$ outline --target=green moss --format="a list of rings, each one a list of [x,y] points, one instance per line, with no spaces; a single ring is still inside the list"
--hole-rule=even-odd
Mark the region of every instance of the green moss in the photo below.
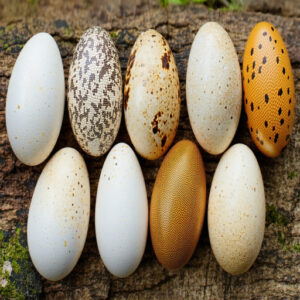
[[[4,45],[5,50],[6,49],[8,48],[8,44],[6,42]]]
[[[65,29],[65,35],[68,36],[70,35],[70,31],[68,27],[66,28]]]
[[[11,24],[7,26],[6,27],[6,31],[10,31],[15,27],[13,26],[15,25]]]
[[[37,0],[27,0],[27,2],[33,6],[35,6],[37,2]]]
[[[274,205],[271,205],[267,204],[266,209],[267,207],[267,212],[266,217],[267,225],[269,225],[273,223],[280,225],[282,225],[286,226],[289,222],[288,218],[282,214],[276,209]]]
[[[278,231],[278,241],[282,247],[284,251],[295,252],[300,253],[300,245],[299,243],[293,244],[288,244],[286,239],[284,235],[281,231]]]
[[[113,38],[118,39],[120,36],[121,35],[117,32],[113,31],[110,33],[111,38]]]
[[[282,247],[284,251],[288,250],[284,236],[281,231],[278,231],[278,241]]]
[[[3,266],[6,261],[10,262],[12,267],[13,272],[16,274],[20,273],[21,269],[20,263],[21,264],[27,265],[29,260],[29,255],[28,250],[21,245],[20,241],[20,237],[21,229],[17,228],[14,235],[6,242],[4,239],[4,232],[0,230],[0,277],[7,280],[5,287],[0,286],[0,294],[5,298],[21,299],[25,299],[25,297],[18,289],[15,285],[13,281],[11,281],[10,275],[7,271],[3,272]]]
[[[290,171],[289,175],[288,173],[288,178],[291,179],[295,179],[293,178],[297,177],[297,175],[298,175],[296,171]]]

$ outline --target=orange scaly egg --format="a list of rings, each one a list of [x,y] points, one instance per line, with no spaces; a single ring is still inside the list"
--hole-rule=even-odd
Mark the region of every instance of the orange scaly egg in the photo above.
[[[291,64],[286,47],[279,33],[273,25],[267,22],[261,22],[254,27],[249,36],[246,44],[243,61],[243,75],[244,101],[245,109],[248,119],[248,125],[252,139],[260,151],[267,156],[272,157],[277,157],[288,142],[291,134],[294,121],[295,93],[294,83]]]
[[[203,161],[200,152],[197,147],[192,141],[184,140],[177,143],[169,152],[163,161],[158,173],[154,186],[151,200],[150,215],[150,228],[153,247],[158,260],[166,268],[170,270],[178,269],[184,266],[190,259],[197,245],[203,224],[206,206],[206,179]]]

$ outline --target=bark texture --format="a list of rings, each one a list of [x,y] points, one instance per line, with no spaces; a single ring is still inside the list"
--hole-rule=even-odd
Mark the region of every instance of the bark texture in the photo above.
[[[267,206],[267,221],[263,245],[260,253],[252,268],[242,276],[230,276],[219,267],[210,248],[206,221],[199,243],[191,260],[184,268],[175,272],[169,272],[161,267],[155,257],[149,237],[143,261],[135,273],[127,279],[118,279],[109,274],[101,261],[96,244],[94,224],[95,200],[98,180],[105,157],[98,159],[87,156],[80,149],[72,133],[68,116],[66,110],[60,136],[52,154],[62,147],[69,146],[76,148],[83,154],[89,170],[91,186],[91,215],[87,241],[80,259],[72,273],[64,280],[54,283],[41,279],[34,269],[27,255],[28,268],[18,273],[13,271],[11,275],[12,284],[28,298],[63,299],[95,299],[138,298],[147,299],[158,298],[165,299],[169,298],[176,299],[186,297],[190,299],[200,299],[291,298],[298,299],[300,294],[300,97],[300,19],[296,17],[288,17],[250,12],[231,12],[211,11],[202,5],[170,6],[165,9],[160,7],[157,1],[115,1],[105,4],[100,1],[66,1],[51,0],[43,2],[38,6],[32,1],[32,8],[27,5],[12,7],[0,2],[0,164],[0,227],[4,241],[8,241],[17,228],[21,228],[20,243],[26,248],[26,224],[30,202],[37,179],[46,163],[35,167],[27,167],[17,160],[9,144],[5,124],[5,104],[8,85],[12,69],[22,46],[32,35],[41,31],[49,32],[56,39],[63,58],[66,83],[73,50],[83,32],[92,25],[100,25],[111,33],[119,52],[123,77],[131,48],[140,32],[153,27],[166,37],[175,57],[180,77],[182,100],[180,122],[175,142],[185,138],[195,141],[188,118],[185,97],[185,79],[188,57],[192,41],[199,27],[207,21],[217,21],[227,30],[235,45],[240,63],[248,34],[257,22],[265,20],[274,24],[282,35],[287,47],[293,68],[296,91],[296,106],[295,123],[290,143],[281,155],[275,159],[266,158],[256,149],[249,135],[244,110],[233,143],[241,142],[251,147],[260,163],[264,180]],[[150,199],[155,177],[162,160],[147,161],[139,158],[147,185],[148,199]],[[202,151],[206,169],[208,191],[220,156],[211,156]],[[116,143],[122,141],[130,144],[123,119]]]

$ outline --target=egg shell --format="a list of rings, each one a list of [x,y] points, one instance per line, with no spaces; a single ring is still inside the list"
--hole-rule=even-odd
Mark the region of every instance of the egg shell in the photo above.
[[[180,113],[180,85],[175,60],[168,44],[161,34],[151,29],[139,35],[134,45],[129,58],[125,79],[124,94],[124,106],[126,126],[131,140],[137,152],[143,157],[150,160],[156,159],[163,155],[171,145],[176,133],[178,125]]]
[[[40,274],[47,279],[54,281],[62,279],[70,273],[75,266],[80,256],[84,246],[87,234],[90,214],[90,189],[88,173],[85,163],[79,152],[72,148],[63,148],[54,155],[45,166],[39,178],[35,188],[29,210],[27,229],[27,235],[29,252],[33,263]]]
[[[241,73],[237,54],[235,50],[234,45],[229,36],[222,26],[214,22],[207,22],[199,30],[194,39],[189,57],[186,80],[186,92],[188,113],[192,129],[201,147],[209,153],[216,155],[225,151],[230,144],[234,136],[238,126],[241,111],[242,97],[242,88]]]
[[[90,155],[94,156],[98,156],[102,155],[108,151],[112,145],[117,135],[120,125],[122,113],[122,79],[119,58],[117,50],[108,32],[99,27],[95,26],[87,30],[80,39],[75,49],[69,73],[68,88],[68,110],[73,132],[79,144],[84,151]]]
[[[148,205],[146,189],[144,179],[140,165],[132,149],[126,143],[119,143],[112,148],[105,161],[100,176],[97,193],[95,218],[97,243],[100,254],[104,264],[109,271],[114,275],[120,277],[124,277],[128,276],[134,272],[140,263],[144,252],[147,238],[148,224]]]
[[[190,259],[197,245],[202,229],[206,207],[206,179],[204,166],[201,155],[196,145],[192,141],[184,140],[177,143],[168,153],[163,161],[156,178],[152,194],[150,212],[150,230],[153,247],[157,258],[164,267],[170,270],[175,270],[184,266]]]
[[[271,157],[277,157],[287,145],[291,135],[294,121],[295,95],[295,90],[292,69],[287,50],[280,34],[274,26],[267,22],[260,22],[254,27],[249,36],[246,44],[243,61],[243,73],[244,103],[245,109],[248,119],[248,126],[252,139],[260,151],[265,155]]]
[[[233,275],[238,275],[247,271],[251,267],[258,255],[262,244],[264,234],[265,222],[265,200],[263,180],[258,163],[253,153],[246,145],[241,144],[237,144],[228,149],[220,160],[214,175],[210,191],[208,206],[208,228],[211,247],[216,258],[221,267],[227,272]]]
[[[14,152],[18,159],[25,164],[33,166],[41,163],[47,158],[54,147],[58,138],[62,123],[64,108],[64,101],[65,93],[63,65],[59,50],[55,41],[48,33],[38,33],[31,38],[24,46],[19,55],[14,66],[9,83],[7,94],[6,111],[6,125],[9,141]]]

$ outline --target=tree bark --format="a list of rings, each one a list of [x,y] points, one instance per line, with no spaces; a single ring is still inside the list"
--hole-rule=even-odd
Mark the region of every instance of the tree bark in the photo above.
[[[203,5],[197,5],[160,7],[157,0],[141,1],[113,1],[113,5],[89,1],[68,1],[48,0],[38,6],[33,2],[32,6],[23,10],[21,5],[15,9],[2,7],[0,23],[0,219],[0,230],[4,235],[4,240],[9,241],[15,234],[16,228],[21,228],[20,241],[26,250],[26,224],[30,202],[37,179],[46,163],[33,167],[25,166],[16,159],[9,144],[5,124],[5,104],[8,85],[13,66],[23,45],[33,34],[43,31],[49,32],[57,41],[63,59],[66,84],[73,51],[82,33],[91,26],[99,25],[111,32],[119,52],[123,76],[125,72],[129,53],[138,35],[147,28],[154,28],[166,37],[174,54],[179,73],[182,99],[180,122],[174,143],[183,139],[196,141],[191,129],[187,113],[185,97],[185,82],[187,62],[192,41],[199,27],[208,21],[217,21],[227,30],[234,43],[241,64],[244,49],[248,35],[255,24],[264,20],[273,23],[281,34],[287,46],[293,69],[296,91],[295,123],[290,143],[278,158],[272,159],[263,156],[256,148],[250,137],[246,124],[246,118],[243,110],[236,135],[232,144],[240,142],[250,146],[259,161],[264,179],[267,208],[267,220],[264,240],[261,251],[252,268],[242,276],[232,276],[223,271],[217,263],[210,248],[206,221],[199,243],[191,260],[184,268],[175,272],[165,270],[156,260],[149,236],[144,257],[136,272],[126,279],[115,278],[106,270],[100,258],[96,244],[94,222],[95,201],[97,186],[102,165],[106,156],[96,159],[84,154],[79,147],[72,133],[66,109],[63,124],[58,141],[52,154],[63,147],[69,146],[75,148],[81,152],[87,164],[91,183],[91,216],[87,240],[81,257],[76,267],[67,278],[55,283],[44,280],[35,271],[27,255],[28,267],[26,271],[22,266],[22,273],[12,273],[11,280],[19,291],[28,298],[65,299],[145,298],[178,299],[184,297],[198,299],[298,298],[300,294],[300,130],[300,19],[260,13],[211,11]],[[146,182],[149,203],[156,174],[163,159],[147,161],[139,157]],[[221,156],[212,156],[201,150],[205,164],[209,192],[212,176]],[[123,119],[116,142],[130,143]],[[23,278],[29,278],[25,283]]]

